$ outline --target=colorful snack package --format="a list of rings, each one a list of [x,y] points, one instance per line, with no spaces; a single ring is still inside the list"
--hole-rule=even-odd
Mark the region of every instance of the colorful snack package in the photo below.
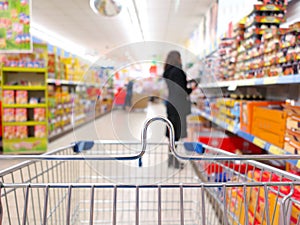
[[[3,111],[3,121],[6,122],[14,122],[15,120],[15,110],[12,108],[4,108]]]
[[[36,125],[34,128],[34,136],[38,138],[44,138],[46,135],[46,126],[44,125]]]
[[[14,91],[12,90],[3,90],[3,100],[2,98],[3,104],[14,104]]]
[[[27,109],[25,108],[19,108],[15,109],[15,118],[16,122],[23,122],[27,121]]]
[[[23,139],[28,137],[28,133],[27,126],[16,126],[16,136],[15,134],[16,138],[18,138]]]
[[[4,126],[4,138],[7,139],[14,139],[15,137],[15,126]]]
[[[19,90],[17,91],[16,92],[16,104],[27,104],[28,102],[28,93],[27,91]]]
[[[34,111],[34,121],[45,121],[46,113],[46,109],[44,108],[35,108]]]

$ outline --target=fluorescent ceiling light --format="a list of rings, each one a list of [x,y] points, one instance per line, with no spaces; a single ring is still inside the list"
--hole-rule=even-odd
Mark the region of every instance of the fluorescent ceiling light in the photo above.
[[[92,51],[89,51],[85,48],[55,33],[55,32],[51,31],[44,27],[32,21],[31,24],[31,34],[36,37],[52,45],[60,48],[65,50],[66,51],[76,55],[90,62],[94,62],[98,57],[98,55],[92,55],[88,53]]]
[[[121,13],[123,18],[122,21],[123,27],[126,29],[127,33],[129,36],[130,41],[133,42],[143,41],[143,37],[142,32],[140,28],[139,20],[134,3],[132,0],[127,0],[129,1],[124,1],[123,9]]]
[[[140,22],[140,28],[143,35],[145,41],[149,40],[150,36],[149,31],[149,20],[148,13],[147,0],[132,0],[136,2],[138,12],[137,15]]]

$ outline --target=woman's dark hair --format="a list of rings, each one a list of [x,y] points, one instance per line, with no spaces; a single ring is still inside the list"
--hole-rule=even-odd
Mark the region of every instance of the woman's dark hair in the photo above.
[[[173,51],[169,52],[166,60],[164,68],[165,70],[172,66],[175,67],[182,68],[181,60],[181,56],[179,52],[177,51]]]

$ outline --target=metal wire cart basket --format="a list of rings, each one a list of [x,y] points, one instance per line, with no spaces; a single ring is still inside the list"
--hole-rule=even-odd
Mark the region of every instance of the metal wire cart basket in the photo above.
[[[169,121],[161,117],[157,117],[146,121],[142,134],[142,143],[108,141],[78,142],[43,155],[21,156],[1,156],[0,160],[13,159],[25,159],[29,160],[0,172],[0,225],[33,224],[131,224],[160,224],[188,224],[193,225],[197,224],[206,225],[222,224],[227,225],[250,224],[283,225],[300,224],[300,206],[298,201],[300,194],[300,178],[296,176],[252,160],[299,158],[299,156],[249,155],[239,156],[198,143],[174,143],[173,129]],[[150,123],[156,120],[160,120],[166,122],[171,135],[170,143],[147,143],[147,129]],[[171,151],[184,165],[183,169],[168,166],[168,158]]]

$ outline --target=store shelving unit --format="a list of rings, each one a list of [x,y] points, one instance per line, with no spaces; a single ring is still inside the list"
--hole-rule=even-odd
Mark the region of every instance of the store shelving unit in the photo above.
[[[291,84],[300,83],[300,76],[298,73],[297,75],[279,76],[260,78],[256,78],[239,80],[227,81],[221,81],[213,83],[201,84],[201,87],[206,88],[226,87],[230,87],[234,86],[238,87],[239,86],[259,86],[263,85],[282,84]]]
[[[47,100],[48,98],[46,82],[47,74],[47,70],[43,68],[23,68],[1,67],[1,77],[2,81],[1,85],[2,91],[2,117],[3,149],[3,153],[16,154],[42,153],[47,150],[48,140],[48,119]],[[7,96],[3,93],[10,93]]]
[[[269,152],[270,153],[277,155],[286,154],[291,154],[284,150],[261,139],[243,131],[236,127],[228,125],[228,124],[224,122],[219,119],[215,118],[208,114],[200,110],[194,109],[194,113],[203,117],[217,125],[230,132],[238,136],[243,138],[248,141]],[[290,163],[297,166],[299,169],[300,167],[300,161],[296,160],[289,160]]]

